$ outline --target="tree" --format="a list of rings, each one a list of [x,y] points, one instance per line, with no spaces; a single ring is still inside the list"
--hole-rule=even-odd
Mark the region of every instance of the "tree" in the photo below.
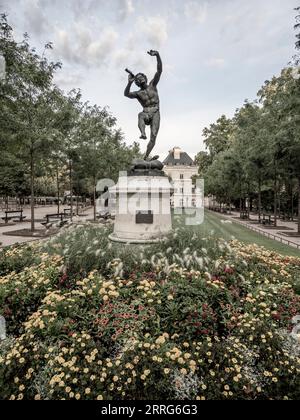
[[[282,71],[280,77],[274,77],[270,82],[266,82],[260,93],[261,100],[272,122],[268,128],[272,134],[272,140],[270,144],[270,149],[272,152],[274,164],[275,178],[281,173],[286,171],[288,167],[293,177],[297,179],[298,185],[298,230],[300,235],[300,137],[300,105],[299,101],[300,89],[300,79],[293,77],[293,68],[287,68]],[[276,184],[275,186],[275,195],[276,193]]]
[[[1,98],[0,102],[1,116],[1,126],[6,134],[6,141],[13,143],[18,149],[18,155],[28,166],[30,177],[31,203],[31,230],[34,231],[35,227],[34,207],[35,201],[35,176],[37,163],[42,157],[49,153],[53,139],[52,135],[56,111],[56,100],[59,92],[52,84],[55,71],[61,67],[60,63],[49,62],[44,53],[42,58],[30,47],[27,34],[19,45],[13,38],[13,29],[8,25],[6,16],[1,14],[0,25],[0,51],[6,62],[6,79],[0,83]],[[45,53],[53,46],[48,43],[45,47]]]
[[[218,119],[216,123],[210,125],[210,127],[203,130],[204,142],[209,152],[212,159],[218,154],[224,151],[230,147],[232,137],[233,129],[233,124],[232,120],[227,118],[226,118],[225,114]]]
[[[236,129],[235,134],[236,149],[238,146],[240,158],[239,160],[243,162],[243,170],[245,179],[248,189],[248,194],[249,201],[252,194],[257,195],[259,221],[261,221],[262,205],[262,188],[264,180],[267,178],[267,169],[268,159],[266,146],[267,142],[268,132],[266,129],[266,122],[263,117],[264,115],[263,109],[255,103],[246,102],[243,107],[237,111],[235,118],[235,125]]]
[[[120,170],[124,170],[124,168],[128,167],[134,157],[138,157],[139,149],[136,145],[129,147],[124,143],[123,136],[120,130],[116,130],[116,119],[110,114],[106,108],[102,108],[86,104],[80,123],[80,134],[81,142],[79,151],[80,160],[78,168],[84,178],[88,178],[91,184],[94,207],[94,220],[96,220],[96,200],[97,196],[96,187],[99,179],[111,179],[117,181]]]
[[[297,32],[296,37],[296,50],[300,50],[300,7],[295,8],[295,10],[297,13],[296,19],[296,23],[294,27]],[[299,53],[298,55],[298,63],[299,61]]]
[[[199,175],[202,177],[204,177],[209,167],[212,163],[212,159],[210,155],[206,152],[205,151],[201,151],[196,155],[195,160],[196,165],[199,167]]]
[[[13,154],[6,150],[5,151],[1,146],[0,150],[1,154],[0,167],[0,194],[6,196],[6,206],[8,206],[7,198],[10,196],[20,196],[28,192],[28,181],[23,163],[23,162],[16,158]]]

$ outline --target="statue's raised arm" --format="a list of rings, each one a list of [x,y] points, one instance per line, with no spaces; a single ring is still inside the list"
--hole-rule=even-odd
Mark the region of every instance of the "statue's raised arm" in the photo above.
[[[163,70],[163,66],[161,58],[159,52],[154,50],[151,50],[147,53],[151,56],[155,56],[157,59],[157,71],[155,75],[153,81],[152,79],[152,84],[155,86],[157,86],[160,80]]]

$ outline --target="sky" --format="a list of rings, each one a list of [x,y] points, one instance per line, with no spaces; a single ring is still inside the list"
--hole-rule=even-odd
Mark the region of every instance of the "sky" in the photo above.
[[[54,47],[50,59],[63,62],[63,67],[54,78],[57,85],[66,92],[74,88],[81,88],[84,100],[100,106],[109,106],[111,113],[116,117],[128,144],[139,141],[143,151],[147,142],[139,140],[139,131],[137,125],[137,116],[141,109],[139,103],[124,97],[124,89],[127,83],[126,66],[135,73],[144,72],[151,79],[156,71],[156,59],[146,54],[150,48],[160,51],[164,66],[164,72],[159,87],[161,106],[161,127],[155,151],[164,159],[170,149],[177,145],[192,156],[204,149],[202,134],[203,128],[214,122],[223,114],[232,117],[236,109],[242,106],[246,99],[253,100],[262,84],[273,76],[279,74],[294,54],[295,36],[293,29],[295,18],[294,8],[300,5],[300,0],[52,0],[0,0],[0,13],[6,13],[18,40],[26,31],[30,36],[32,45],[42,52],[44,43],[53,42]]]

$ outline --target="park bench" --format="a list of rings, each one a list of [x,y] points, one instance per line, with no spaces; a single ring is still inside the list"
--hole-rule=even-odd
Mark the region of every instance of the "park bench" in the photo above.
[[[228,212],[227,208],[222,208],[221,211],[222,214],[228,214]]]
[[[63,220],[70,217],[64,213],[58,213],[54,214],[49,214],[45,216],[46,221],[41,223],[41,224],[46,226],[47,225],[51,223],[49,222],[60,222],[63,224],[67,223],[67,221]]]
[[[71,215],[71,209],[69,208],[67,208],[63,210],[63,212],[65,216],[66,217],[70,217]],[[75,213],[73,209],[73,216],[77,214]]]
[[[249,220],[249,213],[246,211],[241,211],[240,216],[241,219],[244,220]]]
[[[16,210],[12,211],[5,211],[5,217],[2,217],[2,220],[4,220],[6,224],[11,220],[16,221],[18,221],[22,222],[25,218],[26,220],[26,216],[23,216],[23,210]]]
[[[279,217],[281,220],[286,221],[292,221],[292,219],[291,215],[289,215],[285,213],[281,213]]]
[[[261,222],[263,225],[268,226],[275,226],[275,221],[274,216],[273,216],[270,214],[263,214],[263,220]]]

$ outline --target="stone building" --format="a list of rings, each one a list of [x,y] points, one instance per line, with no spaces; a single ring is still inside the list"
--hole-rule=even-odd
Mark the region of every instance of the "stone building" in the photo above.
[[[198,167],[189,155],[178,147],[174,147],[169,153],[168,157],[164,160],[164,171],[174,183],[174,194],[171,199],[172,206],[176,208],[187,208],[196,207],[199,193],[193,182],[193,178],[198,174]]]

